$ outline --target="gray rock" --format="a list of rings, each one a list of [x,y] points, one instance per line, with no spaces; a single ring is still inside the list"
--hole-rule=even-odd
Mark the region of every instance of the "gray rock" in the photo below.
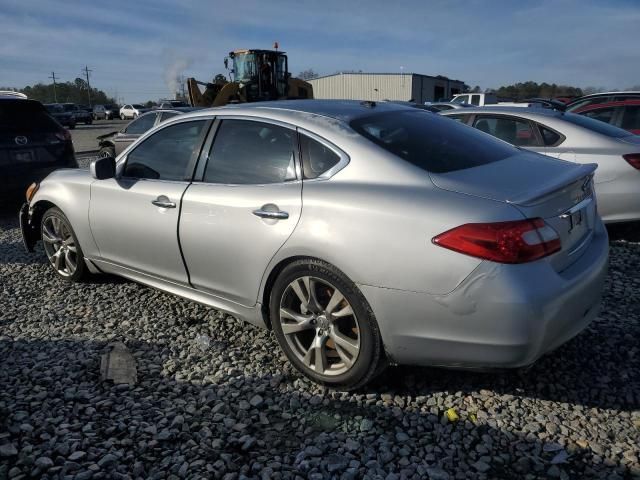
[[[427,477],[428,475],[429,480],[449,480],[450,478],[449,474],[445,471],[440,468],[436,467],[430,467],[426,469]]]
[[[374,427],[374,422],[371,420],[366,418],[361,421],[360,426],[359,428],[361,432],[366,432],[372,430]]]
[[[75,451],[67,458],[72,461],[77,461],[82,459],[86,456],[86,452],[82,451]]]
[[[118,463],[118,457],[112,454],[105,454],[97,463],[100,468],[108,468],[112,466],[117,463]]]
[[[4,444],[0,445],[0,457],[8,457],[15,456],[19,453],[14,445],[9,443],[10,444]]]
[[[47,470],[52,467],[54,466],[54,462],[48,457],[41,457],[37,458],[34,465],[38,468],[42,470]]]
[[[250,400],[249,402],[252,407],[258,407],[263,404],[264,400],[262,396],[258,395],[254,395]]]
[[[480,460],[470,465],[474,468],[474,469],[482,473],[486,472],[491,468],[489,464],[485,463],[485,462]]]

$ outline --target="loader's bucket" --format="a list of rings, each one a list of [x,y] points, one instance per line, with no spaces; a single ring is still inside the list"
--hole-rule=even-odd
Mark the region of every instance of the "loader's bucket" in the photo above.
[[[205,105],[202,94],[195,79],[196,78],[188,78],[187,81],[188,96],[190,105],[194,107],[209,107],[212,105]]]

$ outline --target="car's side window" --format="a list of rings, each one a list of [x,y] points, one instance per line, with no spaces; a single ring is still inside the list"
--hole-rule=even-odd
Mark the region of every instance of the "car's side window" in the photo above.
[[[640,130],[640,105],[636,106],[626,106],[624,112],[622,120],[621,128],[628,130]]]
[[[159,122],[162,122],[177,115],[179,114],[176,112],[161,112]]]
[[[203,130],[206,124],[206,120],[197,120],[174,124],[158,131],[147,138],[128,154],[122,176],[130,178],[167,180],[178,181],[188,179],[191,173],[189,170],[192,157],[198,153],[201,142]]]
[[[145,133],[148,130],[153,127],[156,118],[156,114],[152,113],[153,114],[144,115],[135,120],[128,125],[125,130],[125,133],[129,134],[138,135]]]
[[[209,183],[236,184],[268,184],[285,182],[296,179],[295,164],[296,132],[291,129],[268,123],[246,120],[230,120],[222,121],[215,138],[204,174],[203,181]]]
[[[310,179],[316,178],[329,170],[340,162],[340,156],[328,147],[321,143],[301,133],[300,137],[302,160],[303,179]]]
[[[478,106],[480,103],[480,95],[471,95],[471,104]]]
[[[539,146],[539,142],[529,121],[506,117],[477,116],[474,121],[473,126],[478,129],[492,135],[516,146]]]
[[[611,123],[614,113],[614,108],[604,108],[600,109],[597,109],[583,113],[583,115],[606,123]]]
[[[558,133],[543,126],[539,124],[539,127],[543,140],[545,146],[554,146],[560,141],[562,137]]]

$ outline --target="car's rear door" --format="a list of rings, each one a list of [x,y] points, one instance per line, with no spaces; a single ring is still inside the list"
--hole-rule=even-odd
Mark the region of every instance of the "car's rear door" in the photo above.
[[[248,118],[225,118],[217,122],[215,136],[210,148],[205,145],[206,162],[201,162],[202,171],[195,175],[201,181],[194,181],[183,197],[179,232],[184,258],[189,271],[191,284],[196,288],[246,306],[255,305],[260,283],[268,263],[292,233],[300,217],[302,205],[302,184],[298,162],[297,134],[294,128],[282,124]]]
[[[186,119],[185,121],[171,124],[154,132],[135,147],[118,164],[116,178],[92,182],[89,216],[92,233],[99,248],[101,260],[159,278],[181,284],[188,284],[187,275],[181,255],[177,233],[181,199],[191,180],[200,149],[210,123],[208,119]]]

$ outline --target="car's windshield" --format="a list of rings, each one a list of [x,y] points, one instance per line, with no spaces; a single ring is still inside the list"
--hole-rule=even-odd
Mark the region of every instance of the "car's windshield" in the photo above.
[[[73,104],[65,104],[63,105],[64,111],[70,112],[73,112],[75,109],[75,105]]]
[[[57,113],[64,112],[64,110],[62,106],[57,104],[52,104],[54,105],[47,105],[45,106],[48,112],[49,111],[51,113]]]
[[[468,98],[468,96],[467,95],[464,95],[456,97],[452,100],[451,99],[451,103],[463,103],[467,102]]]
[[[239,82],[249,82],[257,76],[256,67],[256,54],[245,54],[243,55],[238,55],[234,57],[234,72],[235,80]]]
[[[381,113],[354,120],[350,125],[354,130],[386,150],[427,171],[435,173],[442,173],[474,167],[505,159],[518,153],[516,148],[469,127],[434,114],[418,110]]]
[[[577,125],[603,135],[615,138],[621,138],[633,135],[633,134],[623,129],[611,125],[602,121],[593,119],[582,115],[566,113],[568,114],[564,114],[564,119],[570,123]]]
[[[144,107],[140,104],[132,104],[132,107],[136,109],[139,109]]]

